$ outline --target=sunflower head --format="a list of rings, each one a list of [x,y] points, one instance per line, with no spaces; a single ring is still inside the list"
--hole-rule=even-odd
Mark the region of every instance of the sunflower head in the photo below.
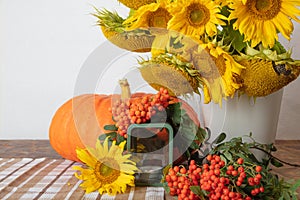
[[[244,67],[235,61],[233,57],[222,48],[222,46],[216,46],[212,43],[198,45],[198,49],[191,54],[191,61],[199,72],[205,81],[205,88],[204,94],[205,98],[205,102],[208,103],[212,100],[213,102],[221,104],[222,102],[222,98],[230,97],[234,96],[236,90],[240,88],[241,84],[239,83],[237,78],[241,72]]]
[[[75,172],[75,176],[79,179],[84,181],[80,186],[88,193],[98,190],[99,194],[107,193],[110,195],[115,195],[118,193],[123,193],[126,191],[127,185],[134,186],[134,174],[137,170],[136,164],[128,158],[132,155],[128,154],[123,154],[124,149],[126,141],[122,142],[117,146],[114,140],[109,148],[108,136],[103,143],[102,145],[98,139],[96,145],[96,149],[91,148],[81,149],[76,150],[78,157],[87,167],[75,166],[74,169],[80,171],[80,174],[76,173]]]
[[[202,81],[199,72],[195,69],[191,63],[185,62],[177,56],[170,54],[161,54],[160,56],[154,57],[150,60],[144,61],[146,60],[140,62],[141,66],[139,68],[141,74],[145,81],[149,83],[153,88],[159,90],[160,86],[168,89],[170,94],[174,96],[186,95],[194,92],[199,94],[199,88],[201,88]]]
[[[92,15],[98,18],[97,24],[101,27],[102,32],[107,39],[115,45],[123,49],[135,52],[150,52],[151,48],[154,38],[155,37],[148,32],[143,30],[138,29],[133,31],[126,31],[124,24],[123,26],[124,19],[117,14],[116,12],[112,12],[105,9],[101,10],[96,9],[96,13]]]
[[[250,59],[244,59],[238,62],[245,67],[240,76],[241,81],[243,86],[240,89],[241,93],[245,93],[249,96],[259,97],[266,96],[279,90],[294,80],[299,76],[300,70],[300,61],[292,61],[284,60],[275,62],[271,60],[266,60],[258,58],[254,58]]]
[[[142,6],[145,5],[156,2],[156,0],[117,0],[129,8],[136,10]]]
[[[278,39],[278,32],[280,32],[288,41],[293,30],[293,24],[291,19],[297,20],[295,21],[300,22],[300,20],[296,17],[300,15],[300,10],[296,7],[300,5],[300,1],[286,0],[230,0],[233,2],[229,5],[232,10],[230,14],[229,19],[234,19],[233,27],[241,32],[244,36],[244,40],[251,43],[251,46],[254,47],[259,44],[262,43],[263,46],[272,48]]]
[[[215,35],[217,32],[217,25],[222,25],[226,24],[220,19],[227,19],[223,15],[219,14],[220,10],[219,5],[214,2],[216,1],[204,0],[179,0],[175,3],[171,4],[169,8],[171,15],[173,16],[168,24],[168,29],[169,29],[181,32],[186,35],[191,36],[197,38],[204,34],[211,36]]]
[[[156,3],[153,3],[142,6],[137,10],[133,12],[133,13],[129,18],[125,20],[123,24],[126,26],[126,30],[132,30],[140,28],[144,29],[153,28],[161,28],[165,29],[167,28],[167,24],[171,17],[171,16],[167,8],[169,1],[167,0],[162,0]]]

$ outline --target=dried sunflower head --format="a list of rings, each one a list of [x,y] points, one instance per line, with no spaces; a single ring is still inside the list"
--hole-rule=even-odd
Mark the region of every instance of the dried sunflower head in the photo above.
[[[239,63],[245,67],[242,71],[240,75],[239,80],[243,85],[240,89],[240,93],[245,93],[249,96],[259,97],[262,96],[266,96],[281,89],[299,76],[300,70],[300,61],[296,61],[291,58],[291,51],[287,51],[282,47],[272,50],[261,46],[257,49],[254,49],[248,46],[246,50],[246,54],[242,54],[239,56],[234,57]]]
[[[179,57],[171,54],[162,54],[149,60],[145,60],[141,61],[139,69],[143,78],[147,82],[155,89],[159,90],[160,87],[164,87],[168,89],[170,94],[175,96],[179,96],[193,93],[194,92],[199,94],[199,90],[202,86],[202,82],[200,74],[197,70],[196,71],[191,63],[182,61]]]
[[[100,11],[101,10],[96,9],[96,13],[92,15],[98,18],[97,24],[100,26],[103,33],[106,38],[111,42],[117,46],[124,49],[135,52],[149,52],[154,39],[154,36],[149,33],[149,31],[137,29],[133,31],[126,31],[123,22],[126,21],[115,12],[112,12],[105,9]]]
[[[240,61],[239,63],[246,67],[242,72],[240,76],[241,81],[243,85],[240,89],[241,92],[245,93],[249,96],[259,97],[262,96],[266,96],[281,89],[282,88],[287,85],[298,77],[300,72],[300,62],[294,61],[279,61],[277,62],[269,60],[265,60],[257,58],[251,59],[245,59]]]

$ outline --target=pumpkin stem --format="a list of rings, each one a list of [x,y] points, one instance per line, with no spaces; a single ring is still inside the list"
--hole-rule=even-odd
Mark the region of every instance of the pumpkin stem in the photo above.
[[[127,80],[128,79],[121,79],[120,81],[119,79],[119,84],[121,88],[121,100],[125,100],[130,98],[131,96],[131,94],[129,84]]]

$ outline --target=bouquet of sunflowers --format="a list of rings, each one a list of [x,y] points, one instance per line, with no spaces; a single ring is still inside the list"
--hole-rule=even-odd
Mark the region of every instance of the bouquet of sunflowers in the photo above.
[[[299,23],[300,7],[300,0],[262,0],[258,1],[250,0],[137,0],[133,1],[125,0],[119,1],[131,10],[125,19],[116,13],[105,9],[97,9],[93,15],[97,17],[99,25],[106,38],[119,47],[135,52],[151,52],[151,58],[139,60],[139,69],[144,80],[157,90],[162,86],[169,89],[170,94],[185,95],[203,92],[205,103],[213,102],[221,104],[222,100],[235,95],[246,94],[251,97],[257,97],[266,96],[282,88],[297,78],[300,72],[300,61],[291,58],[291,50],[286,50],[277,39],[280,33],[289,41],[293,30],[293,20]]]

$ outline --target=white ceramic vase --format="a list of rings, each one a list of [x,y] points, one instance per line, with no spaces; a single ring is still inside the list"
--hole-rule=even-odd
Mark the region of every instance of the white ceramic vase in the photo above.
[[[274,93],[265,97],[258,97],[254,102],[253,98],[249,99],[248,95],[243,95],[239,97],[229,98],[223,101],[222,108],[217,104],[209,103],[211,104],[202,104],[201,107],[202,118],[201,120],[205,127],[208,127],[211,131],[211,141],[215,138],[222,132],[227,134],[226,140],[236,137],[247,135],[252,132],[253,137],[258,143],[269,144],[275,141],[278,122],[283,92],[283,89],[282,89]]]

